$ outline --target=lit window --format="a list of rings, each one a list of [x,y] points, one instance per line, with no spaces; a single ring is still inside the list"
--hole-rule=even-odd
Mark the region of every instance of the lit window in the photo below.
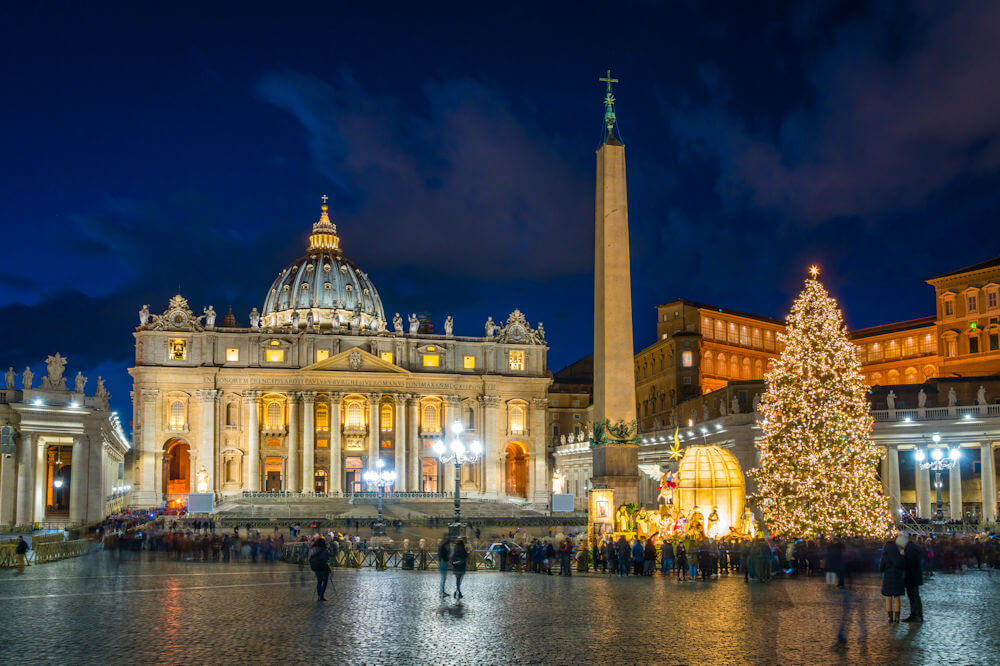
[[[466,369],[475,369],[475,356],[469,355],[465,355],[463,358],[463,367]]]
[[[394,363],[394,356],[393,352],[385,351],[380,353],[381,360],[390,363]]]
[[[424,432],[438,432],[440,429],[438,419],[438,414],[436,406],[432,404],[428,404],[424,406],[422,414],[422,428]]]
[[[948,357],[953,357],[957,355],[957,347],[956,340],[952,339],[945,341],[945,355]]]
[[[275,340],[271,340],[269,344],[273,347],[279,346],[279,341]]]
[[[267,349],[265,354],[266,362],[273,363],[279,363],[284,362],[284,350],[278,349]]]
[[[281,447],[282,443],[281,439],[267,439],[267,446],[272,447]]]
[[[184,428],[185,421],[184,416],[184,403],[178,400],[171,403],[170,410],[170,419],[169,424],[171,429],[179,430]]]
[[[683,367],[693,367],[693,353],[690,351],[683,351],[681,355]]]
[[[266,413],[266,427],[270,430],[276,430],[282,428],[282,412],[281,405],[276,402],[271,402],[267,404]]]
[[[761,348],[762,346],[761,330],[755,327],[752,332],[752,346],[756,348]]]
[[[182,339],[171,339],[169,342],[169,356],[170,360],[186,360],[186,341]]]
[[[320,362],[328,359],[330,355],[330,351],[326,349],[317,349],[315,352],[315,362]]]
[[[524,407],[519,405],[513,405],[510,409],[510,432],[513,434],[522,434],[524,431]]]
[[[923,345],[923,353],[936,353],[936,344],[934,339],[931,334],[927,334],[924,338]]]
[[[903,347],[903,352],[904,356],[909,356],[916,355],[917,351],[917,344],[916,339],[912,337],[909,337],[904,340]]]
[[[233,362],[239,360],[239,348],[226,348],[226,361]]]
[[[749,346],[750,340],[749,329],[745,326],[741,326],[740,331],[740,344],[744,346]]]
[[[509,369],[513,371],[523,371],[525,360],[524,351],[516,350],[511,350],[509,353]]]
[[[329,444],[329,440],[324,438],[321,438],[316,440],[316,447],[319,448],[328,448]]]
[[[361,404],[357,402],[347,404],[345,418],[345,428],[352,430],[358,430],[363,429],[364,425],[363,414],[363,409]]]
[[[393,414],[391,405],[383,404],[380,409],[380,431],[392,431],[393,429],[392,422]]]
[[[440,363],[440,357],[435,354],[423,354],[423,367],[439,367]]]
[[[321,403],[316,405],[315,414],[315,424],[317,430],[329,430],[329,411],[327,405]]]
[[[711,319],[707,317],[702,317],[702,335],[706,338],[711,339],[713,331],[713,327]]]

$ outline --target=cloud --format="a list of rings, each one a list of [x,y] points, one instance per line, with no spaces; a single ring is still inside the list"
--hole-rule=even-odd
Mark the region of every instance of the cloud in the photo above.
[[[405,111],[400,100],[367,92],[346,76],[334,84],[295,71],[265,75],[257,85],[259,97],[293,115],[304,129],[316,168],[342,191],[332,203],[348,255],[376,257],[387,266],[442,270],[448,274],[482,277],[508,274],[537,279],[577,273],[590,265],[592,254],[590,238],[592,175],[576,170],[560,153],[557,146],[495,90],[467,79],[425,85],[421,104],[410,103]]]
[[[782,113],[773,132],[750,129],[751,121],[730,110],[729,100],[709,104],[666,107],[673,131],[686,146],[710,151],[720,163],[717,191],[729,205],[775,210],[794,221],[815,225],[837,217],[858,216],[871,220],[887,214],[920,209],[937,193],[962,179],[994,174],[1000,169],[1000,87],[996,87],[996,74],[1000,69],[1000,5],[989,3],[910,3],[875,6],[863,16],[853,17],[816,48],[806,47],[802,59],[811,89],[808,101]],[[805,20],[796,27],[801,38],[815,39],[815,30]]]

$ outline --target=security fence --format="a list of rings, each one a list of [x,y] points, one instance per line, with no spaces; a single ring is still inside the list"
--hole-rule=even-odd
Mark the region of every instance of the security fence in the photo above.
[[[378,570],[390,569],[417,570],[437,569],[437,559],[436,550],[430,551],[425,549],[373,548],[359,549],[351,547],[338,549],[337,554],[330,559],[330,567],[359,569],[365,567],[372,567]],[[467,565],[467,571],[500,569],[499,552],[487,550],[470,550]],[[283,545],[280,559],[286,562],[304,565],[308,564],[309,543],[292,543]]]
[[[96,549],[96,542],[86,539],[67,541],[62,540],[62,535],[47,535],[43,537],[32,537],[32,547],[27,553],[26,560],[27,564],[40,564],[75,557],[89,553]],[[16,567],[18,563],[15,552],[16,542],[5,542],[0,545],[0,568],[9,568]],[[48,537],[59,536],[59,541]]]

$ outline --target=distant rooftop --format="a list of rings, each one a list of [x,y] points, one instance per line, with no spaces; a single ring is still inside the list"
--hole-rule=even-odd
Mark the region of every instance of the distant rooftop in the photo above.
[[[930,281],[962,274],[995,267],[1000,267],[1000,255],[991,259],[975,264],[953,271],[930,278]]]
[[[936,317],[932,315],[915,319],[853,330],[849,332],[850,339],[856,339],[926,327],[933,326],[936,322]]]
[[[686,299],[676,299],[676,300],[661,304],[655,307],[659,308],[679,303],[693,307],[709,310],[725,314],[763,321],[783,326],[785,325],[785,321],[761,315],[729,309],[697,302]]]

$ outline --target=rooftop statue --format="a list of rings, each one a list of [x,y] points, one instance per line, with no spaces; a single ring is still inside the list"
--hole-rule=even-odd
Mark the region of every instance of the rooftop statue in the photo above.
[[[445,336],[453,336],[453,319],[450,314],[446,319],[444,325]]]
[[[75,392],[80,394],[84,394],[85,390],[85,386],[87,382],[87,378],[82,375],[82,372],[78,372],[75,378]]]
[[[148,304],[143,304],[139,311],[139,322],[142,327],[148,324],[150,316],[150,313]]]
[[[409,323],[409,334],[413,335],[417,334],[419,330],[419,320],[415,314],[416,313],[411,313],[408,319]]]
[[[47,357],[46,361],[47,369],[47,375],[43,380],[43,388],[53,390],[65,390],[65,382],[63,375],[67,359],[63,357],[57,352],[55,355]]]
[[[213,306],[209,305],[207,308],[203,308],[203,312],[205,317],[205,326],[210,327],[214,327],[216,319],[216,312]]]
[[[393,327],[395,332],[399,334],[403,334],[403,322],[402,318],[398,312],[396,312],[392,320]]]
[[[260,324],[261,318],[260,314],[256,308],[257,307],[253,307],[249,316],[250,324],[250,328],[254,329],[258,328]]]
[[[14,389],[14,381],[15,375],[13,367],[9,367],[8,371],[7,371],[5,376],[6,384],[6,388],[9,390]]]
[[[26,367],[22,375],[22,389],[31,389],[33,381],[34,373],[30,370],[30,366],[26,366]]]

